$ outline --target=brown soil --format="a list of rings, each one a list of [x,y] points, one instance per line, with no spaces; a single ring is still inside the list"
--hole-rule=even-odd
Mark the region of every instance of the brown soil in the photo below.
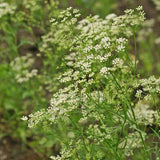
[[[12,139],[9,137],[4,137],[4,138],[0,140],[0,160],[50,160],[39,153],[35,153],[34,151],[27,147],[24,147],[20,141],[13,139]]]

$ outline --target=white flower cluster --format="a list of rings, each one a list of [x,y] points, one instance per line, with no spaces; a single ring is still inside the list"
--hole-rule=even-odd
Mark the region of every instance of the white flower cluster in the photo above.
[[[78,11],[73,10],[70,8],[65,11],[61,13],[57,20],[52,19],[53,29],[54,27],[58,28],[54,34],[52,30],[44,39],[43,48],[42,46],[44,52],[49,49],[48,43],[53,43],[55,40],[60,46],[61,40],[66,42],[62,43],[69,48],[72,54],[67,55],[65,59],[67,65],[74,69],[70,69],[60,75],[58,79],[62,83],[66,84],[65,88],[61,89],[56,93],[53,96],[51,100],[51,105],[47,111],[49,115],[52,115],[50,119],[53,122],[60,117],[64,116],[73,111],[79,109],[79,104],[83,102],[82,111],[86,117],[87,113],[93,110],[95,112],[91,114],[94,118],[99,119],[95,110],[95,105],[94,105],[88,101],[90,99],[88,93],[95,86],[96,82],[96,78],[100,73],[104,73],[112,70],[114,71],[119,68],[123,68],[123,59],[119,58],[113,58],[118,46],[118,50],[124,52],[127,41],[128,40],[124,37],[128,37],[133,34],[127,34],[126,30],[118,30],[118,32],[125,36],[123,37],[118,37],[119,34],[116,33],[112,29],[113,27],[122,28],[118,25],[126,23],[129,24],[124,27],[129,31],[132,32],[131,26],[134,27],[141,24],[144,19],[144,12],[140,9],[132,10],[131,14],[128,10],[125,15],[117,17],[117,15],[112,21],[109,19],[103,20],[96,16],[89,19],[85,19],[80,21],[77,27],[74,23],[76,30],[78,30],[78,37],[75,36],[71,44],[70,38],[64,39],[66,38],[61,39],[62,33],[62,27],[64,32],[68,33],[71,38],[70,27],[68,26],[73,25],[68,22],[73,17],[77,17]],[[80,97],[88,97],[87,100],[83,98]],[[110,59],[112,59],[112,63],[110,63]],[[88,111],[86,113],[85,108]],[[48,37],[52,36],[52,38]]]
[[[143,88],[143,89],[145,92],[154,93],[160,94],[160,78],[156,79],[158,78],[155,78],[155,76],[152,76],[147,79],[141,79],[139,83]]]
[[[44,120],[46,116],[46,114],[45,110],[40,110],[42,111],[38,111],[33,114],[30,114],[29,117],[24,116],[23,118],[22,116],[22,120],[24,120],[28,119],[28,127],[31,128],[32,128],[39,123],[39,122]]]
[[[117,41],[117,47],[116,51],[119,52],[124,52],[125,50],[126,43],[129,41],[125,38],[119,38],[115,41]]]
[[[70,8],[65,11],[57,18],[51,20],[52,25],[51,30],[47,35],[43,37],[43,43],[41,51],[52,57],[53,47],[54,49],[54,53],[59,54],[62,52],[67,52],[67,55],[63,57],[65,61],[61,69],[62,73],[58,73],[57,78],[61,85],[61,89],[60,89],[54,93],[50,101],[50,106],[46,111],[38,112],[29,116],[29,126],[33,127],[44,120],[48,120],[53,124],[57,124],[59,120],[67,122],[67,124],[71,124],[76,119],[76,127],[78,128],[82,127],[80,133],[77,133],[73,136],[79,140],[84,145],[87,140],[87,146],[95,142],[99,145],[106,146],[106,141],[112,141],[111,134],[116,135],[121,128],[116,120],[111,113],[119,114],[119,117],[124,120],[124,116],[131,117],[131,122],[133,118],[132,112],[130,112],[129,107],[133,106],[131,96],[135,87],[134,82],[139,84],[135,86],[144,88],[137,91],[136,96],[137,98],[141,99],[143,92],[152,92],[159,93],[160,85],[159,79],[152,77],[148,79],[136,80],[132,73],[131,68],[126,60],[126,54],[124,54],[129,37],[133,35],[136,30],[144,20],[144,13],[141,7],[139,7],[135,10],[127,10],[123,16],[110,15],[104,20],[97,16],[89,17],[78,22],[77,18],[79,15],[78,11]],[[140,108],[137,104],[134,109],[137,124],[144,123],[142,125],[153,124],[155,118],[159,117],[156,112],[148,108],[148,105],[141,105]],[[125,148],[124,144],[131,155],[134,148],[142,147],[142,139],[138,131],[134,133],[130,133],[120,145],[120,148]],[[51,157],[54,160],[68,159],[73,158],[72,153],[68,150],[62,149],[61,156]],[[133,124],[128,120],[124,126],[124,129],[128,125],[132,126]],[[126,112],[125,116],[122,110],[123,106]],[[109,118],[112,126],[107,122]],[[74,146],[72,143],[69,147]],[[24,116],[23,120],[27,120]],[[85,139],[83,134],[83,132],[85,133]],[[69,128],[72,129],[72,124]],[[76,118],[72,119],[72,116]]]
[[[142,90],[137,90],[136,95],[135,96],[140,99],[142,95],[143,90],[142,92]]]
[[[110,74],[111,68],[107,67],[102,67],[100,71],[101,74],[104,75]]]
[[[135,106],[134,111],[137,123],[141,125],[145,125],[145,126],[149,125],[153,126],[152,125],[159,121],[160,120],[156,118],[158,118],[158,114],[156,110],[154,112],[153,108],[152,110],[148,104],[144,104],[143,102],[139,101],[137,105]],[[128,113],[129,117],[131,115],[131,111],[129,109]]]
[[[45,56],[54,56],[51,58],[53,58],[52,60],[57,58],[58,57],[61,58],[60,53],[64,58],[64,54],[66,51],[66,49],[68,49],[72,46],[74,39],[73,35],[71,34],[74,32],[75,26],[78,20],[78,18],[80,15],[78,10],[76,9],[72,10],[72,8],[71,7],[66,10],[59,13],[61,14],[51,19],[50,21],[51,25],[50,31],[42,37],[43,41],[41,48],[40,46],[40,51],[43,53],[45,53]],[[57,56],[56,58],[55,54],[57,54]],[[73,31],[71,30],[72,28],[73,30]]]
[[[62,150],[60,151],[60,155],[54,156],[49,157],[53,160],[64,160],[69,159],[67,160],[71,159],[73,154],[77,152],[78,152],[78,151],[82,145],[80,141],[79,140],[75,142],[71,141],[69,143],[69,147],[67,147],[63,146]],[[73,146],[75,147],[72,147]]]
[[[10,64],[10,65],[15,73],[16,75],[16,79],[18,83],[26,82],[27,81],[31,79],[31,78],[36,76],[38,71],[37,69],[32,69],[34,63],[34,59],[31,54],[27,54],[26,56],[16,57]]]
[[[107,30],[108,35],[113,36],[119,35],[122,34],[126,36],[127,37],[129,37],[133,35],[133,28],[135,29],[143,22],[145,18],[144,16],[144,12],[142,11],[142,7],[139,7],[135,10],[131,10],[133,9],[127,10],[124,12],[127,13],[121,16],[117,16],[114,14],[109,15],[109,17],[107,16],[105,20],[100,19],[98,16],[94,16],[92,19],[92,23],[88,20],[90,19],[85,19],[80,22],[78,26],[79,29],[82,29],[82,31],[85,35],[85,33],[90,33],[90,35],[97,34],[97,35],[96,39],[100,38],[101,34],[100,34],[102,30]],[[107,46],[111,44],[109,42],[109,44]],[[138,14],[135,14],[136,13]]]
[[[88,134],[88,138],[94,140],[94,142],[98,144],[99,145],[105,140],[111,139],[112,135],[111,137],[111,134],[114,128],[111,127],[111,128],[104,126],[106,127],[102,127],[102,125],[100,129],[99,127],[101,126],[97,125],[98,124],[93,125],[91,124],[88,128],[86,133]],[[102,130],[103,128],[103,132]]]
[[[27,121],[28,119],[28,117],[27,116],[23,116],[21,119],[24,121]]]
[[[34,11],[38,10],[40,6],[38,5],[37,4],[38,1],[36,0],[32,1],[34,0],[23,0],[23,5],[24,5],[26,9],[30,9],[30,10]]]
[[[72,85],[69,86],[64,88],[65,89],[60,89],[59,92],[55,93],[52,98],[50,102],[50,107],[48,109],[48,113],[51,117],[50,116],[50,121],[54,122],[61,117],[62,118],[69,115],[69,113],[78,108],[80,99],[80,96],[78,96],[78,88],[76,86]]]
[[[123,63],[124,63],[122,59],[118,58],[115,58],[112,62],[114,66],[114,67],[121,68],[123,67]]]
[[[1,18],[5,15],[9,14],[13,14],[16,8],[14,5],[10,5],[7,3],[0,3],[0,18]]]
[[[130,156],[134,154],[133,151],[135,149],[142,147],[143,145],[140,135],[137,131],[133,133],[129,133],[127,137],[125,137],[124,141],[121,143],[119,145],[120,148],[125,148],[125,154],[126,156]],[[146,136],[146,133],[142,132],[142,136],[144,140]]]
[[[160,37],[159,37],[155,39],[155,44],[158,44],[159,46],[160,42]]]
[[[91,54],[87,56],[87,60],[91,61],[92,60],[99,60],[101,62],[107,62],[108,59],[111,55],[111,53],[107,53],[107,54],[103,56],[99,55],[96,56],[96,55]]]

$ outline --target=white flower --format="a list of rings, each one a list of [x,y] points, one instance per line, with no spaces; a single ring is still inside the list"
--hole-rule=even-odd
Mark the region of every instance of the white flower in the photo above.
[[[21,119],[21,120],[26,121],[28,120],[28,117],[27,116],[23,116]]]
[[[155,44],[160,44],[160,37],[157,37],[159,38],[155,39]]]
[[[118,58],[115,58],[112,62],[112,63],[116,68],[119,67],[117,68],[122,68],[123,64],[124,63],[122,59]]]
[[[137,90],[136,95],[134,95],[138,98],[141,98],[142,90]]]
[[[110,72],[110,68],[104,67],[100,70],[101,75],[102,74],[104,74],[108,73],[109,70]]]
[[[111,18],[111,20],[115,18],[116,16],[117,15],[113,13],[108,15],[107,15],[105,19],[110,20]]]

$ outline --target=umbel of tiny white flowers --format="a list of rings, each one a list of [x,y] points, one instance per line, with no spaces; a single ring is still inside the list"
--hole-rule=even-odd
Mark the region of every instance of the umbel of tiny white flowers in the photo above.
[[[13,71],[16,73],[16,77],[15,77],[18,83],[26,82],[27,81],[33,77],[37,76],[38,70],[36,69],[32,69],[34,63],[34,59],[31,54],[27,54],[26,56],[17,57],[10,63],[10,67],[11,66]]]
[[[121,137],[116,137],[121,129],[120,125],[124,117],[128,118],[123,126],[127,128],[127,125],[134,126],[132,122],[134,118],[138,120],[137,124],[144,123],[142,125],[153,124],[153,117],[157,116],[156,112],[150,112],[149,106],[141,103],[140,108],[138,104],[134,106],[129,96],[134,93],[134,86],[137,82],[137,87],[142,86],[142,91],[138,90],[135,97],[139,99],[141,98],[142,92],[151,90],[154,93],[159,93],[159,89],[158,84],[160,84],[159,80],[153,77],[143,80],[136,79],[132,74],[131,68],[128,64],[128,58],[126,61],[126,48],[128,44],[128,38],[135,34],[136,29],[140,26],[144,20],[144,13],[141,6],[133,10],[126,10],[124,15],[118,16],[112,14],[103,19],[95,16],[78,21],[77,17],[79,16],[78,11],[73,10],[70,8],[60,13],[58,17],[51,20],[52,26],[50,32],[43,37],[43,43],[41,49],[46,55],[52,52],[53,46],[55,46],[54,52],[65,51],[69,53],[64,56],[65,62],[65,68],[61,68],[63,72],[58,73],[57,79],[63,87],[57,90],[53,95],[50,101],[50,106],[46,109],[38,111],[29,115],[28,124],[31,128],[46,120],[53,124],[64,121],[74,133],[74,127],[78,128],[82,126],[83,129],[78,133],[76,132],[72,138],[73,142],[67,147],[63,145],[62,150],[57,157],[53,156],[51,158],[55,160],[71,158],[78,152],[87,152],[88,148],[86,146],[92,144],[90,142],[96,146],[100,146],[104,147],[108,141],[112,143],[112,134],[116,139],[120,138],[122,142],[119,146],[119,148],[129,152],[127,156],[132,154],[137,144],[137,147],[143,147],[142,140],[145,139],[145,135],[140,132],[136,132],[127,134],[124,139]],[[110,123],[114,125],[109,125],[108,121],[108,117],[112,112],[121,115],[117,117],[113,116]],[[142,116],[138,113],[143,111],[146,113]],[[134,133],[135,133],[135,143],[132,143]],[[144,122],[147,118],[149,118],[149,122],[145,123]],[[98,150],[102,152],[101,147],[98,148]],[[77,124],[74,123],[75,118]],[[124,141],[128,138],[128,142]],[[125,144],[127,144],[125,149]]]

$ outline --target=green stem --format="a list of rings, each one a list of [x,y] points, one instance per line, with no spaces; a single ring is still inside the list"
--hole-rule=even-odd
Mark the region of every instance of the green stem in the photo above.
[[[147,148],[143,137],[141,132],[138,128],[138,124],[137,123],[135,114],[130,101],[128,98],[127,93],[124,93],[121,86],[116,79],[116,77],[112,74],[111,74],[113,78],[113,83],[114,81],[117,87],[117,89],[120,89],[125,96],[126,94],[126,97],[125,98],[127,103],[126,103],[131,110],[134,121],[135,126],[136,124],[136,129],[138,132],[141,138],[142,142],[143,143],[145,152],[147,152],[148,157],[149,155],[147,151]]]
[[[135,32],[134,34],[134,40],[135,54],[135,58],[134,71],[134,75],[136,76],[137,62],[137,46]]]
[[[80,131],[82,137],[83,143],[85,147],[85,148],[89,154],[89,151],[85,142],[85,138],[82,130],[80,129],[79,128],[77,125],[69,115],[69,118],[74,126]]]

